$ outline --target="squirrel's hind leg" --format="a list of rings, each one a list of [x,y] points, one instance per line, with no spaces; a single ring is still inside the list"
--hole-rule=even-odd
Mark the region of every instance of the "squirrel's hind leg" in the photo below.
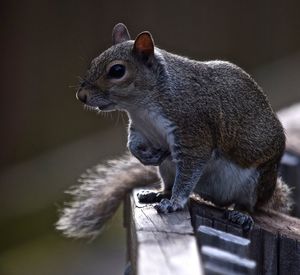
[[[225,207],[229,206],[233,204],[250,212],[253,211],[257,198],[257,194],[256,190],[258,185],[259,173],[256,168],[244,168],[230,160],[220,153],[219,152],[213,154],[211,158],[206,164],[200,180],[194,189],[194,192],[198,194],[203,198],[209,200],[218,206]]]
[[[194,190],[194,192],[199,194],[203,198],[211,201],[218,206],[227,207],[233,204],[235,205],[235,209],[226,211],[225,215],[228,220],[236,224],[240,225],[243,229],[247,231],[251,229],[254,223],[252,217],[248,214],[253,212],[257,199],[257,187],[259,183],[259,178],[260,174],[257,168],[248,167],[250,168],[245,168],[230,160],[219,151],[214,151],[210,160],[207,162],[200,180]]]
[[[247,231],[251,230],[254,224],[254,222],[251,216],[246,212],[239,210],[226,210],[225,213],[225,217],[230,221],[242,227],[244,231]]]

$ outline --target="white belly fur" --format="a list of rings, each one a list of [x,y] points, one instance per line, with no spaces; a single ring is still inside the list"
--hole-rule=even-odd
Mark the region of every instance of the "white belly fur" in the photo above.
[[[259,174],[256,168],[243,168],[219,154],[213,153],[212,157],[205,166],[199,182],[195,188],[194,191],[202,197],[211,201],[219,206],[228,206],[232,204],[238,205],[252,211],[257,199],[256,194],[256,190]]]
[[[172,132],[175,128],[171,126],[171,122],[167,119],[161,116],[160,114],[146,110],[140,110],[131,115],[131,118],[134,125],[155,148],[169,149],[171,151],[172,146],[174,142]]]

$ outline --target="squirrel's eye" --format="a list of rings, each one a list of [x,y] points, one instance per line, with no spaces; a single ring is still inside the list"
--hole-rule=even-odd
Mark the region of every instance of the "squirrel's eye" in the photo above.
[[[110,69],[108,73],[108,76],[111,78],[120,78],[124,76],[126,69],[124,65],[120,64],[116,64],[114,65],[110,68]]]

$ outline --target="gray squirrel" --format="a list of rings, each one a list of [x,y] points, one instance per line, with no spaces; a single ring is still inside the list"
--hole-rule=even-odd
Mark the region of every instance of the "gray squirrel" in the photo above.
[[[228,219],[249,229],[254,221],[249,214],[262,207],[288,212],[291,204],[289,187],[278,177],[279,164],[285,148],[285,136],[283,128],[262,90],[248,74],[236,65],[223,61],[200,62],[176,55],[155,47],[152,35],[148,32],[141,32],[133,42],[124,23],[119,23],[113,29],[112,37],[113,45],[94,59],[81,83],[76,96],[84,104],[104,112],[116,110],[125,111],[129,116],[128,137],[128,148],[131,154],[88,171],[81,179],[82,184],[69,191],[75,198],[62,212],[56,227],[69,237],[95,237],[103,225],[114,213],[127,192],[136,187],[150,185],[160,180],[162,187],[160,191],[144,191],[137,194],[140,202],[153,203],[157,212],[163,214],[183,210],[192,192],[222,208],[234,205],[234,210],[228,212]]]

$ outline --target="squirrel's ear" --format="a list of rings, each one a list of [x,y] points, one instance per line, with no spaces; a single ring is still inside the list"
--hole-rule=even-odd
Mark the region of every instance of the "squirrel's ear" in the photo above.
[[[133,52],[138,55],[147,60],[148,58],[154,54],[154,42],[152,36],[149,32],[143,32],[139,34],[135,40],[133,48]]]
[[[115,25],[112,32],[112,39],[113,45],[129,40],[130,40],[130,35],[126,26],[122,23],[119,23]]]

